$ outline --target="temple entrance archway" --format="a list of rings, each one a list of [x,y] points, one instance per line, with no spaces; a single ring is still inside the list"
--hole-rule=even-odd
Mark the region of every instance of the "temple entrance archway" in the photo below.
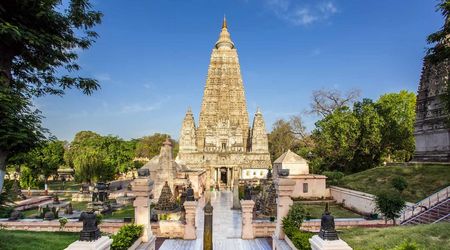
[[[228,169],[224,167],[221,167],[219,173],[220,171],[220,180],[223,184],[227,185],[228,183],[228,177],[227,172],[228,174]]]

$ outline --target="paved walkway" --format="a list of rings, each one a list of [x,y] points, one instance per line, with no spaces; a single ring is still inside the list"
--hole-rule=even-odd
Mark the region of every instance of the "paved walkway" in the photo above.
[[[232,192],[228,191],[217,191],[215,192],[211,192],[211,201],[213,208],[213,245],[214,250],[224,250],[228,249],[237,250],[241,249],[262,250],[269,250],[272,249],[266,239],[244,240],[241,239],[242,222],[241,211],[239,210],[231,210],[232,204]],[[200,199],[196,214],[197,236],[197,240],[165,240],[160,249],[161,250],[202,249],[203,243],[203,221],[204,217],[203,208],[205,203],[203,199]]]

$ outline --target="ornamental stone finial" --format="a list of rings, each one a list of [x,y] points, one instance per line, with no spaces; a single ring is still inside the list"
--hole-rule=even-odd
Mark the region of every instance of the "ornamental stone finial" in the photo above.
[[[227,28],[227,23],[225,13],[224,15],[222,27],[222,29]]]

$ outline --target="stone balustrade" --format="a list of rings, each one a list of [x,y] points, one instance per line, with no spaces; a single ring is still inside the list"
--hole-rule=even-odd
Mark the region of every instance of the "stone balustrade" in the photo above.
[[[252,223],[254,236],[256,238],[271,237],[274,233],[276,228],[276,224],[275,222],[261,221],[255,221],[255,219]]]

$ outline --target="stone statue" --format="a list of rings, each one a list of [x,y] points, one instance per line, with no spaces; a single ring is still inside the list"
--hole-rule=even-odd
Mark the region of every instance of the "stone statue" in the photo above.
[[[66,207],[64,213],[67,214],[73,214],[73,208],[71,203],[69,203]]]
[[[267,179],[272,179],[273,175],[272,174],[272,169],[270,168],[269,167],[267,175]]]
[[[83,228],[81,232],[80,233],[80,241],[94,241],[101,237],[100,230],[99,230],[96,218],[96,215],[93,210],[88,212],[85,212],[81,213],[79,220],[83,222]]]
[[[89,190],[89,184],[83,183],[85,184],[82,184],[80,189],[80,193],[84,193],[86,194],[90,193]]]
[[[330,214],[329,209],[328,203],[327,203],[323,214],[321,220],[321,225],[319,235],[319,237],[323,239],[324,240],[339,240],[337,233],[335,229],[334,217]]]
[[[11,212],[9,219],[11,221],[15,221],[19,219],[23,216],[21,212],[17,210],[15,210]]]
[[[141,168],[137,170],[138,174],[138,177],[146,177],[150,176],[150,173],[148,168]]]
[[[60,204],[59,198],[56,192],[53,196],[53,204]]]
[[[190,183],[186,191],[186,201],[195,201],[194,192],[194,190],[192,188]]]
[[[250,185],[246,185],[245,187],[244,194],[244,200],[251,200],[251,189]]]

